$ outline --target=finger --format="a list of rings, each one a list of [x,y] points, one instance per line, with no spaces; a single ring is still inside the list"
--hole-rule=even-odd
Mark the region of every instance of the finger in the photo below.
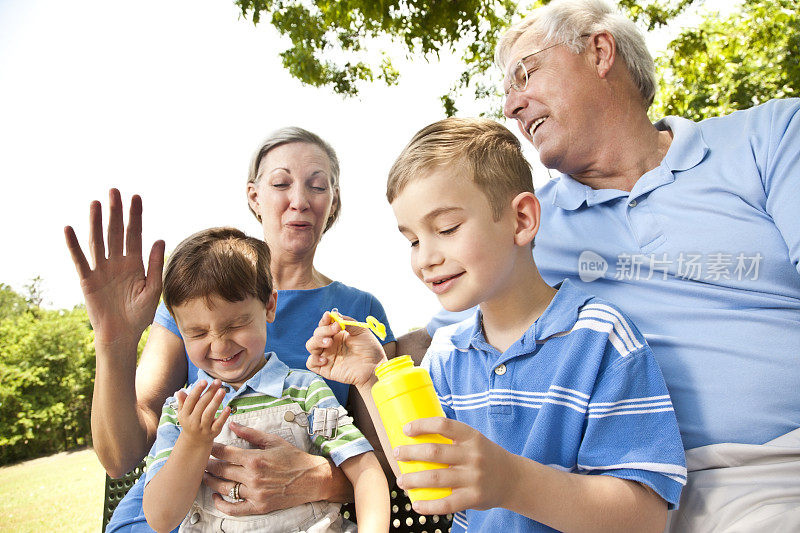
[[[148,263],[148,269],[146,275],[146,290],[154,292],[158,294],[162,289],[162,275],[164,263],[165,243],[163,240],[158,240],[153,245],[150,252]],[[138,252],[141,254],[141,250]]]
[[[84,280],[91,274],[91,268],[82,250],[72,227],[68,226],[64,228],[64,233],[66,241],[71,257],[79,276],[79,279]]]
[[[324,367],[327,363],[327,358],[321,355],[311,354],[308,358],[306,362],[306,366],[308,369],[318,373],[317,371]]]
[[[323,326],[330,325],[333,321],[328,311],[325,311],[320,319],[318,323],[318,326]]]
[[[120,193],[118,189],[113,188],[109,190],[109,214],[108,237],[108,258],[122,256],[124,231],[122,209],[122,203]]]
[[[276,435],[268,434],[264,432],[233,422],[230,425],[230,429],[239,437],[245,440],[254,446],[261,449],[266,449],[273,446],[278,445],[286,441]]]
[[[226,421],[229,417],[231,411],[229,406],[226,406],[223,410],[221,414],[216,418],[212,425],[212,431],[218,434],[222,429]]]
[[[455,513],[470,507],[464,503],[464,498],[458,496],[454,493],[453,495],[443,498],[435,500],[419,500],[412,503],[412,507],[417,514],[434,515],[443,515]]]
[[[93,201],[90,205],[90,250],[93,263],[96,269],[98,263],[105,259],[105,248],[103,232],[102,213],[102,207],[99,201]]]
[[[178,404],[178,409],[182,408],[184,403],[187,396],[186,392],[182,390],[179,390],[175,395],[176,400]]]
[[[394,449],[394,456],[399,461],[422,461],[447,464],[459,464],[461,455],[457,447],[451,444],[431,443],[424,443],[399,446]]]
[[[244,501],[233,503],[225,501],[220,495],[215,493],[212,496],[214,500],[215,507],[222,512],[232,516],[243,516],[253,514],[256,512],[253,503],[246,499]],[[241,486],[240,488],[240,497],[241,495]]]
[[[206,467],[207,477],[204,477],[204,482],[210,487],[218,492],[224,490],[222,485],[223,481],[236,481],[243,482],[247,474],[246,469],[240,465],[225,461],[221,461],[210,457]]]
[[[318,336],[316,330],[314,336],[308,339],[306,343],[306,348],[309,353],[314,355],[318,355],[332,344],[332,338],[329,336]]]
[[[125,242],[126,254],[129,256],[136,256],[141,257],[142,253],[142,204],[140,195],[134,195],[131,200],[129,211],[129,217],[127,229],[125,235]]]
[[[190,412],[193,411],[203,391],[207,385],[207,382],[204,380],[199,380],[195,385],[189,392],[182,405],[182,410],[185,409]]]
[[[215,398],[221,384],[216,378],[212,382],[202,394],[195,404],[195,409],[201,412],[201,420],[205,420],[203,415],[210,404]],[[206,423],[210,424],[212,422],[209,421]]]
[[[217,413],[221,404],[224,399],[225,393],[224,389],[218,388],[215,390],[211,389],[205,393],[205,396],[209,397],[207,404],[203,410],[201,421],[204,427],[213,427],[215,421],[217,417]]]
[[[456,441],[460,441],[465,440],[474,434],[475,430],[467,425],[457,421],[443,417],[431,417],[418,419],[408,423],[403,428],[403,433],[410,437],[426,434],[438,434]]]

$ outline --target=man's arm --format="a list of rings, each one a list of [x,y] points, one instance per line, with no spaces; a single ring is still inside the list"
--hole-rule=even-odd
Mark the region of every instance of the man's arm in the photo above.
[[[410,355],[416,366],[420,364],[432,340],[425,328],[421,328],[409,332],[398,338],[395,353],[390,356],[386,355],[391,359],[395,355]]]

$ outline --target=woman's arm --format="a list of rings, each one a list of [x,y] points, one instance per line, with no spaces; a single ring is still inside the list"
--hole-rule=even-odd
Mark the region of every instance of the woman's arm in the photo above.
[[[103,233],[102,210],[100,202],[92,202],[90,209],[90,235],[89,252],[95,267],[90,266],[72,228],[65,228],[65,239],[79,276],[89,318],[95,334],[96,370],[92,411],[92,431],[95,450],[101,462],[110,475],[118,477],[130,471],[144,457],[153,441],[161,406],[168,395],[182,385],[186,372],[182,346],[157,327],[153,329],[143,356],[143,367],[136,378],[137,346],[143,332],[152,321],[159,298],[164,257],[164,241],[158,241],[152,246],[146,273],[143,262],[141,237],[142,205],[139,196],[132,197],[127,231],[123,225],[122,204],[119,191],[112,189],[109,193],[109,221],[106,244]]]
[[[154,441],[162,406],[167,397],[184,384],[187,368],[182,341],[166,328],[153,324],[137,370],[136,365],[136,347],[109,346],[95,342],[97,358],[92,410],[92,432],[94,449],[104,467],[112,477],[120,477],[134,468],[147,453]]]

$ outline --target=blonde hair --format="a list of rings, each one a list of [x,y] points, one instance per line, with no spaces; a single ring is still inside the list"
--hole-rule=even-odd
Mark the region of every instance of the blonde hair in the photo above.
[[[424,177],[424,173],[436,167],[451,165],[465,169],[476,185],[487,197],[495,220],[499,219],[510,198],[522,192],[534,192],[530,165],[523,155],[519,140],[504,126],[493,120],[480,118],[448,118],[429,125],[418,132],[403,150],[389,172],[386,196],[391,204],[410,181]]]
[[[524,35],[535,37],[539,46],[543,48],[556,43],[564,43],[575,55],[584,51],[586,40],[580,36],[606,31],[615,38],[617,53],[626,66],[647,108],[653,103],[657,85],[654,62],[647,48],[643,34],[632,21],[622,15],[612,6],[604,0],[555,0],[548,5],[535,9],[532,14],[510,28],[501,36],[495,51],[495,61],[504,72],[511,59],[510,52],[515,43]]]

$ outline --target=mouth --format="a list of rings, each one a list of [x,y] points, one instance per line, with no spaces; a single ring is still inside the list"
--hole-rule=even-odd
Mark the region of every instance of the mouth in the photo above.
[[[460,272],[460,273],[452,275],[433,278],[434,279],[425,280],[426,284],[428,284],[433,292],[438,295],[443,293],[450,289],[456,279],[460,278],[465,272]]]
[[[527,131],[528,135],[532,138],[537,128],[549,118],[548,116],[544,116],[534,121],[528,126]]]
[[[307,229],[312,227],[311,223],[299,221],[295,222],[290,222],[286,224],[289,227],[293,229]]]
[[[220,363],[224,365],[226,364],[230,364],[235,361],[238,360],[239,356],[244,352],[242,351],[241,351],[229,357],[220,359],[214,359],[215,362]]]

